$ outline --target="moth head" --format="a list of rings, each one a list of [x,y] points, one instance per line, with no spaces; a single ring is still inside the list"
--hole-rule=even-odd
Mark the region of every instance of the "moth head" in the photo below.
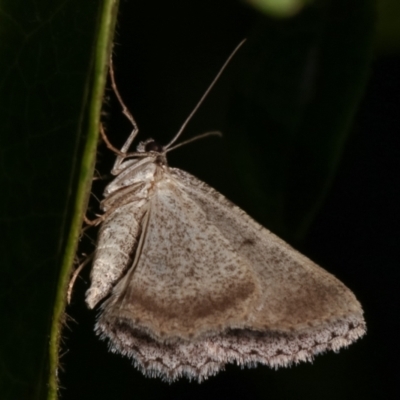
[[[154,163],[155,162],[159,165],[167,165],[167,162],[165,154],[165,150],[163,146],[153,139],[150,138],[145,141],[139,143],[137,147],[137,152],[143,153],[150,157],[154,159]]]
[[[137,147],[137,152],[142,152],[146,153],[153,152],[157,153],[161,153],[165,152],[163,146],[153,139],[150,138],[145,141],[140,142]]]

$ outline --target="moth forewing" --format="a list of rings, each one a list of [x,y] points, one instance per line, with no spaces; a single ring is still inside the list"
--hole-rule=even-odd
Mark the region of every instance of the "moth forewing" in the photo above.
[[[202,209],[208,218],[229,241],[239,254],[249,261],[263,287],[263,301],[269,302],[262,305],[262,311],[265,319],[265,314],[274,308],[275,315],[266,326],[270,328],[283,329],[282,323],[287,324],[288,329],[304,326],[325,320],[336,318],[351,314],[356,315],[362,320],[362,310],[360,305],[353,294],[343,283],[256,222],[242,210],[230,202],[223,196],[200,180],[181,170],[171,169],[183,189]],[[276,328],[272,324],[273,320],[282,322]],[[275,303],[281,300],[285,300],[283,304]],[[289,308],[289,301],[293,302]],[[278,318],[277,313],[283,315]]]
[[[105,314],[129,320],[135,315],[134,319],[129,323],[136,324],[137,328],[152,332],[153,336],[175,338],[194,338],[203,334],[218,331],[221,325],[241,327],[245,324],[247,313],[252,304],[256,304],[260,296],[260,287],[252,268],[235,250],[226,238],[207,217],[203,211],[185,192],[181,191],[169,174],[165,173],[163,178],[157,183],[149,203],[149,221],[140,258],[133,274],[123,279],[117,286],[126,287],[123,291],[116,287],[115,293],[124,293],[119,300],[115,297],[111,304],[105,306]],[[208,243],[213,240],[213,247]]]
[[[111,349],[132,358],[136,366],[149,376],[157,376],[170,381],[183,376],[201,381],[223,369],[226,363],[233,362],[249,366],[259,363],[273,367],[286,366],[302,361],[310,361],[318,353],[347,346],[365,333],[365,324],[361,307],[351,291],[337,279],[250,218],[247,214],[210,187],[184,171],[158,164],[148,194],[148,220],[140,235],[141,246],[130,269],[115,286],[109,298],[104,304],[96,328],[101,337],[109,339]]]

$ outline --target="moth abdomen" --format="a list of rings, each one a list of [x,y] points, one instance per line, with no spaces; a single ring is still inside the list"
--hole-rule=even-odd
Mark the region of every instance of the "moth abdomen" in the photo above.
[[[127,269],[131,266],[133,255],[137,246],[137,239],[139,236],[141,228],[141,221],[145,211],[145,207],[138,208],[136,203],[130,203],[118,209],[111,213],[101,226],[91,274],[91,279],[92,283],[90,288],[86,293],[86,302],[89,308],[94,308],[98,302],[108,295],[111,290]]]

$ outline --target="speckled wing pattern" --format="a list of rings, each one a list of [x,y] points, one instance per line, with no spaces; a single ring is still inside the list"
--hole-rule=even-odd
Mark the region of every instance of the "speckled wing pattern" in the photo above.
[[[172,381],[183,376],[201,381],[223,369],[228,362],[244,366],[253,366],[259,363],[275,368],[303,361],[311,361],[316,354],[329,350],[337,351],[365,334],[365,325],[362,308],[351,291],[337,279],[250,218],[247,214],[209,186],[184,171],[159,164],[150,159],[132,162],[123,173],[116,178],[105,202],[111,211],[103,223],[107,227],[100,232],[99,243],[108,248],[106,255],[98,255],[92,274],[92,286],[87,293],[87,303],[92,308],[102,299],[110,295],[102,304],[96,330],[101,337],[108,340],[111,351],[130,357],[135,365],[146,375]],[[106,270],[106,265],[112,271],[111,276]],[[121,197],[121,190],[128,193]]]

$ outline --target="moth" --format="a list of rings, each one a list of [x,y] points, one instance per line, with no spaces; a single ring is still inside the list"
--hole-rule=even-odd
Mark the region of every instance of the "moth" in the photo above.
[[[113,69],[110,69],[112,87],[134,129],[120,150],[115,149],[103,133],[105,142],[117,155],[113,170],[114,180],[106,187],[101,205],[103,212],[91,274],[91,285],[86,294],[86,304],[92,309],[102,302],[95,330],[104,339],[108,340],[110,351],[129,357],[146,376],[158,377],[171,382],[183,376],[200,382],[221,370],[230,362],[243,366],[264,364],[273,368],[284,367],[303,361],[311,361],[315,355],[330,350],[337,351],[365,335],[366,327],[361,306],[354,295],[343,283],[256,222],[242,210],[205,183],[186,172],[168,165],[166,153],[177,146],[172,146],[231,58],[233,52],[172,141],[163,147],[151,138],[139,143],[135,152],[128,151],[138,132],[137,124],[123,102],[115,84]]]

